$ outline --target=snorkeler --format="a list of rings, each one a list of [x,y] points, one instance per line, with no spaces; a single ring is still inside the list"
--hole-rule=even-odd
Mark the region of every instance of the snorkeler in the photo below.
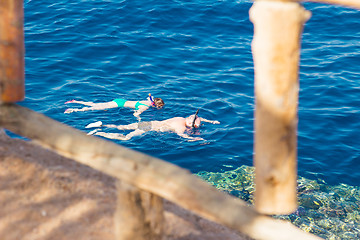
[[[176,117],[168,119],[161,121],[156,121],[138,122],[126,125],[112,125],[114,124],[107,125],[103,125],[101,121],[100,121],[87,125],[86,128],[101,127],[116,128],[120,130],[135,130],[126,135],[121,134],[117,133],[113,133],[99,132],[99,128],[88,133],[88,135],[97,135],[108,138],[113,139],[124,140],[128,140],[135,136],[139,136],[148,131],[169,132],[173,132],[184,138],[188,139],[191,141],[204,140],[203,138],[197,137],[192,137],[186,134],[185,131],[192,128],[200,128],[201,121],[219,125],[219,121],[208,120],[197,116],[199,110],[197,110],[196,114],[191,115],[186,118],[180,117]]]
[[[109,102],[96,103],[73,100],[65,102],[65,104],[70,103],[76,103],[88,106],[90,106],[91,107],[75,108],[70,108],[66,109],[64,113],[69,113],[83,111],[97,110],[101,110],[120,107],[124,107],[136,109],[133,115],[136,117],[139,117],[139,115],[150,107],[162,108],[164,105],[164,101],[160,98],[153,98],[150,93],[149,96],[146,100],[140,101],[128,101],[124,99],[115,99]]]

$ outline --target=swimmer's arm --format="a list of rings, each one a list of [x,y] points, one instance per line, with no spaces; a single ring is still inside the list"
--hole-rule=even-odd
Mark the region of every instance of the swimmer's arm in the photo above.
[[[140,118],[140,114],[142,113],[150,107],[142,106],[140,106],[138,110],[135,110],[133,115],[138,118]]]
[[[200,117],[200,120],[204,122],[215,124],[220,124],[220,122],[216,120],[210,120]]]
[[[199,137],[192,137],[186,134],[182,133],[177,133],[178,135],[186,139],[188,139],[188,141],[195,141],[204,140],[203,138]]]
[[[141,120],[141,117],[138,115],[141,115],[136,113],[136,111],[133,115],[136,117],[138,122],[142,121]]]
[[[140,114],[144,111],[140,111],[140,108],[139,110],[135,110],[133,114],[135,117],[140,118]]]

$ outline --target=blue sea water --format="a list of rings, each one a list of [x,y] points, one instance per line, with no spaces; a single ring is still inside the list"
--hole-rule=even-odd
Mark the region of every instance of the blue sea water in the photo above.
[[[253,29],[248,12],[253,3],[247,0],[229,1],[191,1],[92,0],[72,1],[68,0],[48,1],[25,0],[24,4],[25,14],[25,44],[26,98],[20,104],[85,132],[87,124],[100,120],[108,124],[127,124],[137,121],[130,109],[110,109],[106,111],[77,112],[69,114],[62,113],[70,106],[63,103],[72,99],[97,102],[110,101],[115,98],[134,100],[145,99],[148,93],[163,98],[166,104],[162,110],[151,109],[141,115],[143,121],[160,120],[177,116],[186,116],[194,113],[200,107],[200,117],[221,121],[220,125],[206,124],[197,132],[206,142],[188,142],[175,134],[151,132],[127,141],[113,141],[122,145],[168,161],[194,172],[205,171],[219,172],[235,169],[243,165],[252,166],[253,150],[254,75],[251,48]],[[307,2],[304,7],[312,12],[312,17],[305,25],[302,41],[300,76],[298,143],[298,175],[312,179],[321,178],[331,185],[343,183],[360,187],[360,138],[359,134],[360,104],[360,11],[334,6]]]

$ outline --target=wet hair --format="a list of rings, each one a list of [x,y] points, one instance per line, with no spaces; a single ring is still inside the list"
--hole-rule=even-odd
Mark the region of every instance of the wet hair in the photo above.
[[[154,102],[153,100],[155,106],[158,108],[162,108],[165,104],[163,100],[160,98],[154,98]]]

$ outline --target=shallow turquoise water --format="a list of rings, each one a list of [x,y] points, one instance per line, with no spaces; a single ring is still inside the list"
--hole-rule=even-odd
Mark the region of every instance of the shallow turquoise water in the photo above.
[[[334,185],[334,186],[328,184],[322,179],[311,180],[301,177],[298,180],[298,203],[299,207],[295,213],[288,215],[273,217],[289,221],[303,230],[314,234],[326,239],[360,239],[360,188],[358,187],[345,184]],[[241,199],[252,205],[254,202],[254,194],[255,189],[254,180],[254,167],[242,166],[237,169],[231,171],[221,172],[210,172],[202,171],[195,174],[218,189]]]

